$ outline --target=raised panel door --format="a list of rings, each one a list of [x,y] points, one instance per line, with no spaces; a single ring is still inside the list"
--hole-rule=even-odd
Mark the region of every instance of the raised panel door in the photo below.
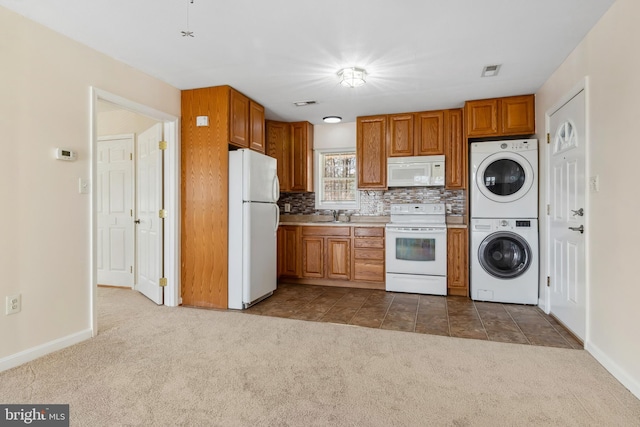
[[[281,191],[286,192],[290,190],[291,148],[291,127],[290,123],[271,121],[266,121],[266,154],[277,159],[277,174],[279,179]]]
[[[282,276],[291,277],[300,277],[300,268],[299,233],[300,228],[297,226],[281,226],[279,232],[282,239],[282,244],[278,243],[279,257],[279,262]]]
[[[258,152],[265,153],[265,111],[263,106],[255,102],[250,100],[249,105],[250,140],[249,148]]]
[[[313,278],[325,278],[324,267],[324,238],[320,237],[304,237],[301,239],[302,243],[302,277]]]
[[[432,111],[416,113],[415,134],[415,146],[414,155],[440,155],[445,154],[445,111]]]
[[[387,115],[377,116],[357,117],[357,138],[356,142],[358,178],[358,188],[363,189],[386,189],[386,147]]]
[[[468,167],[468,153],[467,140],[463,136],[463,114],[461,109],[455,109],[451,110],[447,110],[445,114],[445,122],[446,126],[445,133],[446,146],[445,155],[446,162],[445,173],[445,184],[447,189],[466,189],[467,185]]]
[[[447,243],[448,247],[447,266],[447,279],[448,295],[468,296],[469,292],[468,273],[468,228],[450,228],[447,232]]]
[[[290,191],[309,192],[313,191],[313,184],[312,165],[313,157],[312,153],[313,143],[313,130],[312,125],[308,122],[297,122],[291,124],[291,145],[290,184]]]
[[[482,100],[467,101],[465,104],[465,109],[467,129],[467,136],[471,137],[498,136],[498,99],[486,99]]]
[[[327,262],[327,278],[331,279],[348,280],[350,279],[351,239],[347,238],[335,238],[331,237],[326,239],[327,245],[327,253],[328,257]]]
[[[249,98],[237,91],[231,88],[230,92],[229,135],[229,142],[232,144],[242,148],[249,148]]]
[[[389,133],[387,157],[410,156],[414,156],[414,118],[413,114],[393,114],[388,116]]]
[[[524,95],[520,96],[509,97],[500,99],[501,121],[500,133],[504,135],[529,135],[535,133],[535,114],[534,95]]]

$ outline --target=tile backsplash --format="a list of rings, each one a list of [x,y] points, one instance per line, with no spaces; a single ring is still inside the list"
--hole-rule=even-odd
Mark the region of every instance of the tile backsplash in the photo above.
[[[410,187],[402,187],[382,191],[374,190],[360,190],[360,210],[347,210],[346,212],[352,214],[376,216],[390,214],[390,204],[395,203],[446,203],[452,205],[452,216],[463,216],[466,210],[466,190],[446,190],[442,188]],[[292,214],[296,215],[307,214],[330,214],[330,210],[315,210],[315,193],[281,193],[278,204],[282,215]],[[284,203],[291,203],[291,212],[284,213]]]

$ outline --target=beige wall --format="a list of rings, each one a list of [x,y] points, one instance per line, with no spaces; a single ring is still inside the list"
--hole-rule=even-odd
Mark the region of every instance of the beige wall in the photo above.
[[[138,135],[145,131],[158,122],[157,120],[129,111],[121,109],[99,112],[97,122],[97,136],[107,136],[134,133]]]
[[[609,10],[576,49],[549,79],[537,93],[536,106],[539,137],[542,142],[545,129],[545,113],[587,75],[589,79],[587,97],[590,143],[588,151],[589,175],[600,175],[600,189],[599,193],[591,193],[587,208],[589,215],[588,225],[590,282],[586,348],[640,398],[640,342],[638,330],[640,323],[640,311],[637,306],[640,298],[640,228],[637,224],[637,215],[640,210],[639,181],[633,173],[639,169],[640,149],[638,133],[635,126],[640,118],[640,53],[640,28],[637,23],[640,12],[640,3],[636,0],[617,0]],[[546,187],[545,174],[546,144],[541,144],[541,190]],[[546,239],[541,235],[541,249],[546,249]],[[540,219],[546,219],[541,210]]]
[[[0,158],[0,272],[0,298],[4,306],[5,295],[22,293],[22,313],[9,316],[0,313],[0,363],[20,352],[89,331],[92,325],[90,315],[90,195],[78,194],[78,179],[90,177],[90,86],[98,88],[175,116],[180,116],[180,91],[157,80],[0,7],[0,138],[3,154]],[[54,160],[53,151],[57,146],[78,151],[78,160],[74,162]]]
[[[348,123],[328,124],[314,125],[314,149],[352,148],[356,148],[356,122],[352,122]]]

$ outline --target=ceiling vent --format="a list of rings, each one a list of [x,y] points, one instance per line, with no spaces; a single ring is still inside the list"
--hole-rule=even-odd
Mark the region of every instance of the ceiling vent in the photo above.
[[[307,101],[302,101],[294,102],[294,105],[298,107],[306,106],[315,104],[318,102],[311,100]]]
[[[497,76],[501,67],[501,63],[496,65],[488,65],[484,67],[482,72],[481,77],[493,77]]]

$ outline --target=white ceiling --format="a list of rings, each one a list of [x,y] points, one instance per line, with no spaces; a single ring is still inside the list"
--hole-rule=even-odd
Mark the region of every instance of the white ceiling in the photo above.
[[[339,115],[348,123],[361,115],[462,107],[464,100],[531,93],[535,93],[615,0],[207,0],[148,0],[0,0],[0,4],[181,89],[229,84],[265,106],[267,118],[290,121],[307,120],[318,125],[324,115]],[[344,88],[338,84],[337,70],[351,66],[364,67],[369,73],[366,86],[354,89]],[[482,67],[492,64],[503,64],[498,77],[481,78]],[[314,99],[317,105],[296,108],[293,102]],[[182,37],[180,32],[187,29],[187,8],[189,12],[189,30],[194,32],[195,38]]]

